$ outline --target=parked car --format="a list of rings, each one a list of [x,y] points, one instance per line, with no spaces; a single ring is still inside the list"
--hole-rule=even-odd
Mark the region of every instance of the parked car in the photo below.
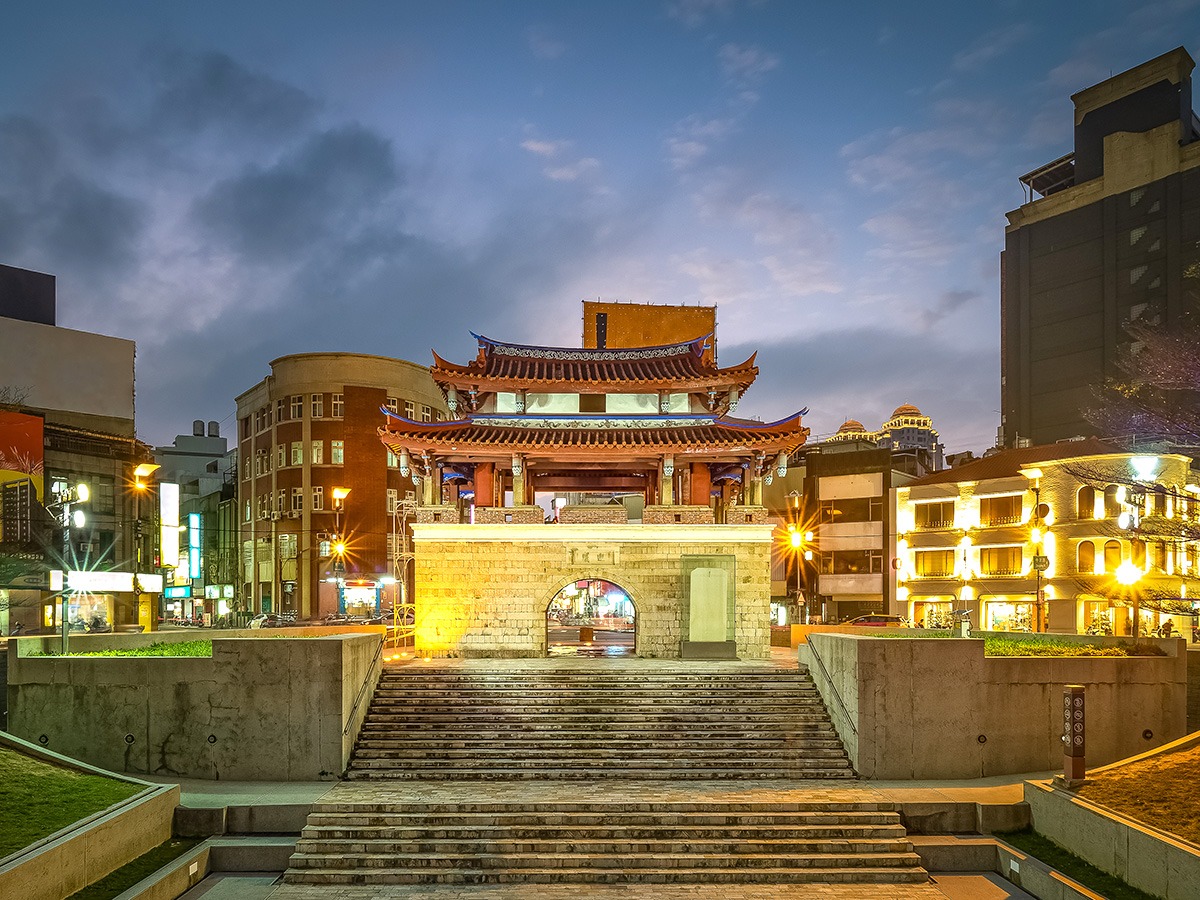
[[[274,614],[258,614],[250,622],[249,627],[253,629],[276,627],[280,625],[279,618]]]
[[[872,614],[857,617],[845,623],[852,626],[883,627],[907,627],[907,622],[903,617],[894,615]]]

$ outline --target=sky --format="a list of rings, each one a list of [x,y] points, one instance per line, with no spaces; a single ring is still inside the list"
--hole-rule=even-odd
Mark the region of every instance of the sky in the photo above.
[[[999,261],[1007,213],[1024,202],[1019,176],[1072,150],[1071,94],[1176,47],[1200,52],[1200,0],[1137,3],[955,2],[820,4],[791,0],[320,2],[7,0],[0,36],[0,262],[57,275],[58,325],[136,340],[137,433],[152,445],[167,445],[195,419],[215,420],[232,436],[236,396],[268,376],[270,360],[292,353],[345,350],[431,363],[431,351],[463,363],[475,355],[471,331],[514,343],[580,346],[583,299],[717,306],[719,362],[733,366],[757,350],[760,374],[737,413],[773,422],[807,406],[812,441],[830,435],[849,417],[875,429],[905,402],[931,415],[949,452],[992,446],[999,421]]]

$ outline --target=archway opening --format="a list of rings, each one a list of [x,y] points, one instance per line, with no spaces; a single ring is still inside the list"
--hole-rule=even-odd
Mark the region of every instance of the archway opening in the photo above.
[[[636,655],[636,610],[633,602],[623,588],[608,580],[594,578],[573,582],[565,586],[551,599],[546,611],[546,648],[549,657],[631,657]]]

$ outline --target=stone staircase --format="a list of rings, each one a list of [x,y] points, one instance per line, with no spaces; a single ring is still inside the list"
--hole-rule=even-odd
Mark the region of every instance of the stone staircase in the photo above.
[[[469,674],[459,669],[385,668],[362,727],[347,774],[348,779],[510,780],[515,779],[661,779],[680,780],[852,778],[854,774],[821,700],[806,672],[765,667],[718,673],[687,669],[626,672],[562,670]]]
[[[312,811],[284,880],[299,884],[664,884],[921,883],[929,880],[892,805],[855,786],[849,761],[806,671],[749,665],[579,668],[506,664],[490,672],[450,667],[386,667],[361,729],[345,782]]]
[[[887,803],[669,802],[397,804],[321,803],[314,808],[284,880],[289,883],[324,884],[674,883],[863,883],[878,884],[921,883],[929,881],[894,809]]]

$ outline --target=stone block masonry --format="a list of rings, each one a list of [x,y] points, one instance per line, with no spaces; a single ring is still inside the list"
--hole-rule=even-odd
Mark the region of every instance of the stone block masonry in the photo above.
[[[770,558],[773,530],[771,525],[536,525],[450,525],[417,523],[413,526],[415,542],[416,647],[423,655],[510,658],[546,656],[546,609],[563,586],[587,579],[606,579],[623,589],[635,607],[636,654],[649,658],[678,658],[684,634],[686,589],[682,558],[695,555],[734,556],[736,570],[734,628],[738,657],[748,660],[770,657]]]

